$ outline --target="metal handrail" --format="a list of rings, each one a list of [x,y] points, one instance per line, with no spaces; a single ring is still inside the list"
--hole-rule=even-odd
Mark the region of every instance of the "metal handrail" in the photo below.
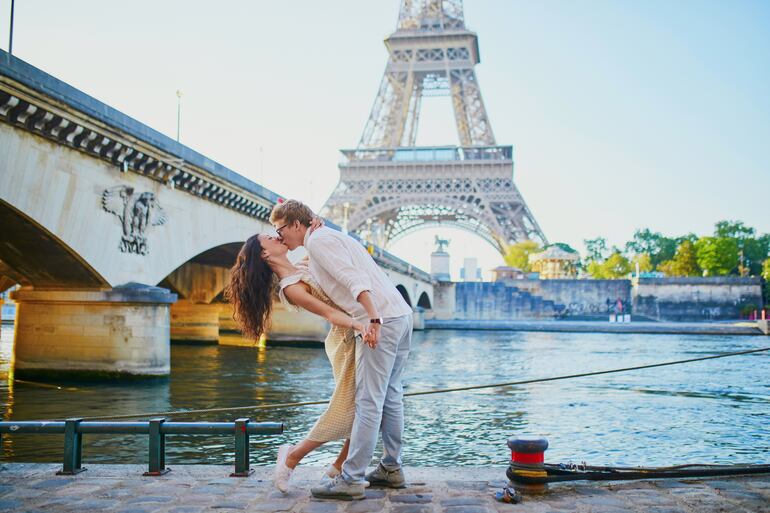
[[[34,421],[0,422],[0,438],[4,434],[64,434],[65,440],[63,468],[56,474],[63,475],[72,475],[86,470],[82,465],[82,434],[114,434],[149,435],[149,469],[142,475],[149,476],[158,476],[171,471],[165,465],[165,436],[169,434],[204,435],[233,435],[235,440],[235,470],[230,477],[246,477],[254,471],[249,468],[249,435],[267,435],[283,433],[284,423],[274,422],[251,423],[249,418],[241,418],[231,422],[166,422],[166,418],[155,418],[148,421],[117,422],[87,421],[77,418],[62,421]]]

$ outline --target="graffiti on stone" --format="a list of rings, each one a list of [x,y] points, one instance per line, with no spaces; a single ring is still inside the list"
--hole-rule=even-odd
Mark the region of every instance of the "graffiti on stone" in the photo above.
[[[120,185],[105,190],[102,195],[102,206],[104,210],[117,216],[121,222],[123,232],[119,248],[123,253],[132,253],[140,255],[147,255],[149,251],[146,234],[149,227],[163,225],[167,220],[165,212],[158,202],[154,194],[150,192],[136,193],[133,187]]]

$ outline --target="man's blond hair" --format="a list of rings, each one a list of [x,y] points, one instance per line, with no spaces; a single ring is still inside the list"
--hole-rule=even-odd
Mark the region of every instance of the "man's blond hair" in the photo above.
[[[297,220],[303,225],[309,227],[314,215],[313,211],[305,204],[296,200],[288,200],[281,203],[276,204],[273,209],[270,216],[270,222],[274,223],[278,220],[283,220],[285,224],[292,224]]]

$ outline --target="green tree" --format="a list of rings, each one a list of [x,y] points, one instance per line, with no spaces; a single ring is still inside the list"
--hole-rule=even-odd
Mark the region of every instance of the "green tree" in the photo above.
[[[739,275],[757,275],[761,274],[763,261],[767,259],[770,248],[770,234],[766,234],[757,238],[755,228],[747,226],[741,221],[728,221],[726,220],[715,223],[714,237],[728,238],[735,239],[738,245],[739,259]]]
[[[665,236],[658,232],[653,232],[646,228],[644,229],[635,231],[633,239],[625,244],[626,252],[637,255],[648,254],[653,268],[657,268],[658,264],[666,260],[673,258],[679,241]]]
[[[730,274],[738,266],[739,260],[739,251],[736,239],[723,237],[702,237],[695,244],[697,265],[704,270],[704,274],[708,276],[722,276]]]
[[[770,257],[763,262],[762,271],[761,275],[764,280],[764,303],[766,306],[770,305]]]
[[[631,270],[631,265],[628,259],[623,254],[616,250],[604,263],[606,277],[614,279],[626,277]]]
[[[738,240],[739,248],[739,252],[742,252],[743,262],[743,266],[746,270],[748,274],[755,276],[761,275],[763,271],[763,264],[768,258],[770,251],[770,234],[765,234],[759,237],[741,240]]]
[[[731,221],[723,220],[725,221],[720,221],[715,224],[714,237],[723,238],[746,239],[755,237],[755,232],[754,228],[745,226],[742,221]]]
[[[592,261],[588,264],[588,271],[591,276],[597,279],[616,279],[626,277],[631,270],[631,265],[628,259],[618,251],[614,251],[604,262]]]
[[[673,259],[663,262],[658,266],[658,270],[665,273],[668,276],[702,276],[702,271],[697,262],[695,246],[691,240],[686,239],[681,242]]]
[[[542,249],[536,241],[526,240],[508,246],[504,259],[507,265],[521,269],[526,272],[530,272],[531,270],[529,260],[529,255],[535,253],[542,251]]]
[[[687,234],[676,238],[677,247],[682,244],[685,240],[689,240],[693,244],[700,238],[694,233],[691,232]]]
[[[650,255],[646,253],[642,253],[634,256],[631,261],[631,271],[635,272],[637,263],[638,264],[640,273],[651,272],[653,268],[651,261]]]
[[[596,238],[583,240],[586,248],[586,262],[600,262],[605,260],[607,252],[607,245],[606,240],[602,237],[598,237]]]

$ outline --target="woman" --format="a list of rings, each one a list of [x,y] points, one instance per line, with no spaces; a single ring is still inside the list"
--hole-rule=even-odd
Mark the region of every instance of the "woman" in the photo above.
[[[295,265],[287,259],[288,248],[276,238],[265,234],[259,234],[249,238],[240,250],[235,264],[230,271],[230,279],[225,291],[225,297],[234,305],[234,318],[240,326],[245,337],[257,339],[267,331],[277,276],[280,281],[281,301],[323,317],[333,325],[325,341],[324,345],[332,366],[335,381],[335,388],[326,411],[320,417],[304,440],[294,446],[284,445],[279,448],[274,483],[280,491],[287,492],[290,478],[293,470],[303,457],[326,442],[345,438],[343,447],[335,462],[327,468],[325,475],[332,478],[340,473],[342,464],[347,457],[350,434],[355,413],[355,332],[363,333],[364,327],[332,303],[309,273],[306,261]]]

